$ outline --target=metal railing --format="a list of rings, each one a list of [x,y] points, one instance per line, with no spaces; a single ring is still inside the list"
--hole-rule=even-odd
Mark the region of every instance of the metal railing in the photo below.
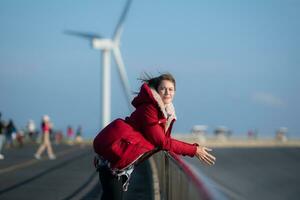
[[[160,192],[160,198],[163,200],[208,200],[212,198],[205,186],[193,172],[189,166],[178,156],[174,154],[162,151],[157,153],[153,157],[155,161],[156,166],[158,175]]]

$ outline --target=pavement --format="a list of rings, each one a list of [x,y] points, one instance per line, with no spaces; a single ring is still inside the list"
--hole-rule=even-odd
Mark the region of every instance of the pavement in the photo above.
[[[191,164],[198,172],[201,178],[209,185],[209,189],[214,189],[226,195],[227,199],[248,200],[256,199],[257,200],[267,200],[265,199],[280,200],[284,199],[295,200],[300,199],[300,192],[299,188],[300,184],[300,147],[282,147],[236,148],[214,148],[212,152],[217,158],[215,166],[207,166],[203,164],[197,159],[185,157],[185,160]]]
[[[56,199],[62,200],[75,199],[100,199],[102,192],[97,173],[94,168],[93,163],[93,158],[94,154],[90,144],[83,147],[75,145],[53,145],[54,152],[58,158],[50,161],[44,152],[41,160],[37,160],[33,156],[38,147],[36,144],[28,144],[21,148],[17,148],[4,149],[2,153],[5,155],[5,159],[0,161],[0,200],[37,199],[51,200]],[[125,194],[125,200],[130,199],[139,199],[148,200],[153,199],[152,179],[150,166],[149,162],[145,162],[137,167],[134,172],[128,190]]]
[[[101,186],[98,179],[98,175],[93,166],[93,158],[94,154],[90,144],[83,147],[75,145],[53,145],[54,151],[57,157],[57,160],[49,160],[45,154],[43,156],[41,160],[36,160],[33,156],[39,145],[28,145],[21,148],[4,149],[5,160],[0,160],[0,200],[37,199],[52,200],[87,199],[89,200],[100,199],[101,193]],[[209,190],[218,191],[228,199],[235,199],[242,200],[253,199],[260,200],[271,199],[275,200],[284,199],[299,199],[300,194],[299,190],[300,180],[300,147],[238,147],[214,148],[212,153],[218,158],[214,166],[207,166],[203,164],[195,158],[183,157],[199,174],[202,180],[209,182]],[[151,168],[150,163],[146,161],[136,168],[132,176],[128,191],[125,194],[125,200],[154,200]]]

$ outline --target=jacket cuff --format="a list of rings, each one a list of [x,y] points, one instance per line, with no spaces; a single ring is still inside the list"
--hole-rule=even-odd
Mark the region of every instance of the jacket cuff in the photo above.
[[[193,144],[194,148],[193,154],[192,158],[193,157],[195,156],[197,151],[197,147],[200,145],[196,143]]]

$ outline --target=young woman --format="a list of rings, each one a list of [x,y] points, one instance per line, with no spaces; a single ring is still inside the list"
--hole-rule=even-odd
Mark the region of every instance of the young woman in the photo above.
[[[143,80],[143,84],[137,96],[133,99],[132,104],[136,110],[129,116],[124,119],[116,119],[103,129],[95,138],[93,143],[94,149],[97,155],[95,160],[95,164],[99,172],[100,180],[102,184],[103,192],[102,199],[122,199],[123,191],[126,191],[131,174],[135,166],[155,153],[161,150],[169,151],[181,155],[195,156],[205,163],[212,165],[215,161],[215,157],[209,153],[210,149],[202,147],[197,144],[190,144],[171,138],[171,132],[173,124],[176,119],[175,110],[172,103],[175,94],[176,86],[175,80],[171,74],[162,74],[160,76]]]

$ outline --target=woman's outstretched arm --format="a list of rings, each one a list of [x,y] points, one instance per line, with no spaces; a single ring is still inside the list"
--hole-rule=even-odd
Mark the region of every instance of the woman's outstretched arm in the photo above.
[[[147,140],[157,147],[161,148],[163,150],[174,152],[174,153],[182,155],[187,155],[192,157],[195,156],[197,148],[197,144],[191,144],[181,141],[172,138],[166,135],[164,131],[164,127],[163,123],[165,123],[165,121],[159,119],[158,114],[157,108],[153,105],[149,104],[145,105],[139,107],[135,112],[134,116],[133,117],[139,122],[137,123],[141,125],[140,128],[142,133]]]

